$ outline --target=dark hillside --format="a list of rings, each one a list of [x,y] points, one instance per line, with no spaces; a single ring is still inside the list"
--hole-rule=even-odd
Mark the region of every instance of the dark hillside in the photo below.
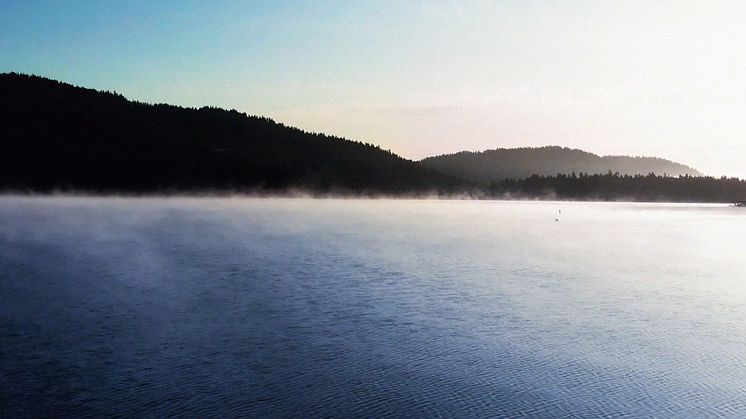
[[[11,73],[0,75],[0,188],[7,190],[29,190],[36,191],[65,190],[141,192],[215,190],[246,191],[276,191],[299,188],[315,192],[366,193],[410,193],[451,192],[465,188],[467,183],[437,173],[375,146],[287,127],[269,119],[216,108],[193,109],[161,104],[153,105],[130,101],[117,94],[86,89],[39,77]]]

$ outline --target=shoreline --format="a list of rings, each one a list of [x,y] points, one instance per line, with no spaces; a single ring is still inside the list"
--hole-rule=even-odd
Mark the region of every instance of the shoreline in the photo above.
[[[736,207],[735,202],[719,201],[701,201],[622,199],[600,199],[596,198],[582,199],[562,199],[555,196],[539,197],[517,197],[459,194],[349,194],[319,193],[296,191],[279,193],[253,192],[225,192],[221,191],[187,192],[177,191],[140,193],[122,192],[88,192],[84,191],[43,193],[43,192],[0,191],[0,199],[7,198],[37,198],[41,199],[58,198],[93,199],[97,198],[108,199],[256,199],[321,200],[359,200],[376,201],[380,200],[403,201],[481,201],[508,202],[577,203],[618,203],[641,204],[682,204],[721,205],[731,207]]]

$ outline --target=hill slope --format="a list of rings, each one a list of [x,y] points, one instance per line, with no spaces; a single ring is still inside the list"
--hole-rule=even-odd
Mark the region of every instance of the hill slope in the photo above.
[[[647,157],[605,156],[603,157],[580,150],[552,146],[537,148],[497,149],[480,152],[463,152],[426,158],[421,161],[424,166],[448,175],[483,184],[487,184],[504,179],[520,179],[535,175],[549,175],[578,173],[599,174],[608,172],[632,175],[653,173],[661,175],[666,174],[673,176],[683,175],[700,176],[699,172],[687,166],[664,159]]]
[[[45,78],[10,73],[0,75],[0,189],[47,191],[55,189],[70,190],[146,192],[172,190],[255,190],[268,191],[301,188],[316,192],[397,193],[452,191],[468,186],[465,182],[437,173],[375,146],[287,127],[268,119],[215,108],[192,109],[168,105],[152,105],[129,101],[120,95],[77,87]]]

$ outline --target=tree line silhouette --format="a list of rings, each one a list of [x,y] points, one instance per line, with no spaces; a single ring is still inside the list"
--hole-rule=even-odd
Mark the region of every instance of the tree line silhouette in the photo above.
[[[369,194],[468,194],[481,197],[541,198],[705,202],[732,202],[746,200],[746,181],[733,178],[717,178],[685,175],[678,177],[649,175],[587,174],[517,176],[506,180],[495,177],[463,176],[408,160],[374,145],[302,130],[274,122],[270,119],[212,107],[188,108],[162,104],[152,105],[128,100],[116,93],[95,91],[40,77],[8,73],[0,75],[0,190],[41,192],[68,191],[145,193],[218,191],[223,192],[280,192],[297,189],[314,193]],[[542,149],[473,153],[476,157],[501,156],[507,167],[519,168],[522,162],[532,170],[537,170],[536,150],[549,156],[566,156],[555,164],[565,165],[580,159],[597,162],[600,157],[575,150],[548,147]],[[660,159],[646,160],[622,159],[627,164],[674,164]],[[676,170],[694,170],[674,163]]]
[[[490,195],[517,198],[548,198],[574,200],[618,200],[643,201],[732,203],[746,200],[746,181],[737,178],[694,176],[685,175],[679,177],[661,176],[651,173],[647,175],[621,175],[617,173],[596,174],[590,175],[584,173],[576,174],[574,172],[569,175],[559,174],[552,176],[544,176],[534,175],[524,179],[516,180],[509,179],[491,183]]]

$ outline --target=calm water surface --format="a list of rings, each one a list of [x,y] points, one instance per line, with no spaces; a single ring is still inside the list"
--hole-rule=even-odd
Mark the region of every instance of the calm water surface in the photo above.
[[[0,197],[0,416],[258,416],[262,417],[447,416],[547,417],[646,416],[679,417],[746,416],[746,209],[694,205],[591,203],[267,199],[137,199]]]

